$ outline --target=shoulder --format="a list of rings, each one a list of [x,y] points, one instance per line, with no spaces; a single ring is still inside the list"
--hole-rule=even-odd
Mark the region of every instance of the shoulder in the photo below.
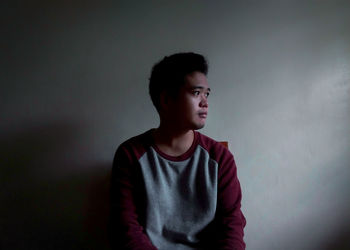
[[[152,144],[153,142],[152,133],[152,129],[149,130],[136,136],[132,137],[120,144],[118,148],[117,147],[116,155],[125,154],[129,157],[128,158],[132,157],[136,157],[138,159],[143,155]]]
[[[212,159],[219,163],[225,160],[232,159],[233,161],[233,156],[231,152],[223,145],[219,142],[201,133],[196,131],[198,135],[199,145],[206,150]]]

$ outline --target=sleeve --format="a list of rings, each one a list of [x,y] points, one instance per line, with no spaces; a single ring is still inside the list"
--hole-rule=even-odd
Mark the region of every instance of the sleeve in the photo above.
[[[145,232],[139,221],[140,219],[138,212],[140,208],[138,204],[139,190],[137,189],[138,179],[138,173],[129,151],[125,147],[120,146],[117,151],[114,158],[113,164],[111,184],[111,216],[109,228],[109,234],[111,245],[113,249],[138,250],[158,250],[152,244]]]
[[[237,175],[237,170],[233,155],[225,148],[219,161],[218,185],[217,212],[215,219],[216,230],[217,248],[223,250],[230,249],[241,250],[245,249],[245,243],[243,239],[244,234],[243,230],[246,224],[246,220],[241,210],[241,200],[242,196],[240,184]]]

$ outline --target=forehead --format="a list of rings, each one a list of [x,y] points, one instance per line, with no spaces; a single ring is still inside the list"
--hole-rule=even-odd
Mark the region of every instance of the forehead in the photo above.
[[[208,89],[209,87],[209,86],[206,75],[200,72],[196,72],[198,71],[194,72],[185,76],[185,87],[188,88],[203,88]]]

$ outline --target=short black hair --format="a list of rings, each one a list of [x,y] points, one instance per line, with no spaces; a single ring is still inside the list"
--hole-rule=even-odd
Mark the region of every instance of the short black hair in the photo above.
[[[185,76],[194,72],[200,72],[207,75],[208,69],[208,65],[207,61],[203,55],[198,54],[191,52],[187,52],[183,53],[177,53],[169,56],[165,56],[162,60],[155,64],[152,69],[151,74],[149,81],[149,92],[152,101],[159,113],[160,107],[160,96],[162,92],[166,92],[167,94],[172,95],[176,94],[184,83]]]

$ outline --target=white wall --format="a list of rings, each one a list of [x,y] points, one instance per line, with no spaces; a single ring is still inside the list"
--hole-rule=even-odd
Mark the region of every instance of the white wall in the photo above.
[[[246,236],[247,249],[350,249],[350,186],[350,1],[317,1],[177,1],[156,1],[100,3],[79,1],[34,1],[2,8],[5,23],[1,46],[0,139],[1,164],[0,177],[0,245],[5,249],[58,249],[107,248],[104,228],[108,212],[106,182],[115,148],[124,140],[158,124],[158,118],[149,98],[147,86],[150,70],[153,64],[164,56],[178,51],[193,51],[205,54],[210,62],[209,79],[212,90],[208,123],[202,132],[218,140],[228,140],[235,156],[244,196],[242,207],[247,219]]]

